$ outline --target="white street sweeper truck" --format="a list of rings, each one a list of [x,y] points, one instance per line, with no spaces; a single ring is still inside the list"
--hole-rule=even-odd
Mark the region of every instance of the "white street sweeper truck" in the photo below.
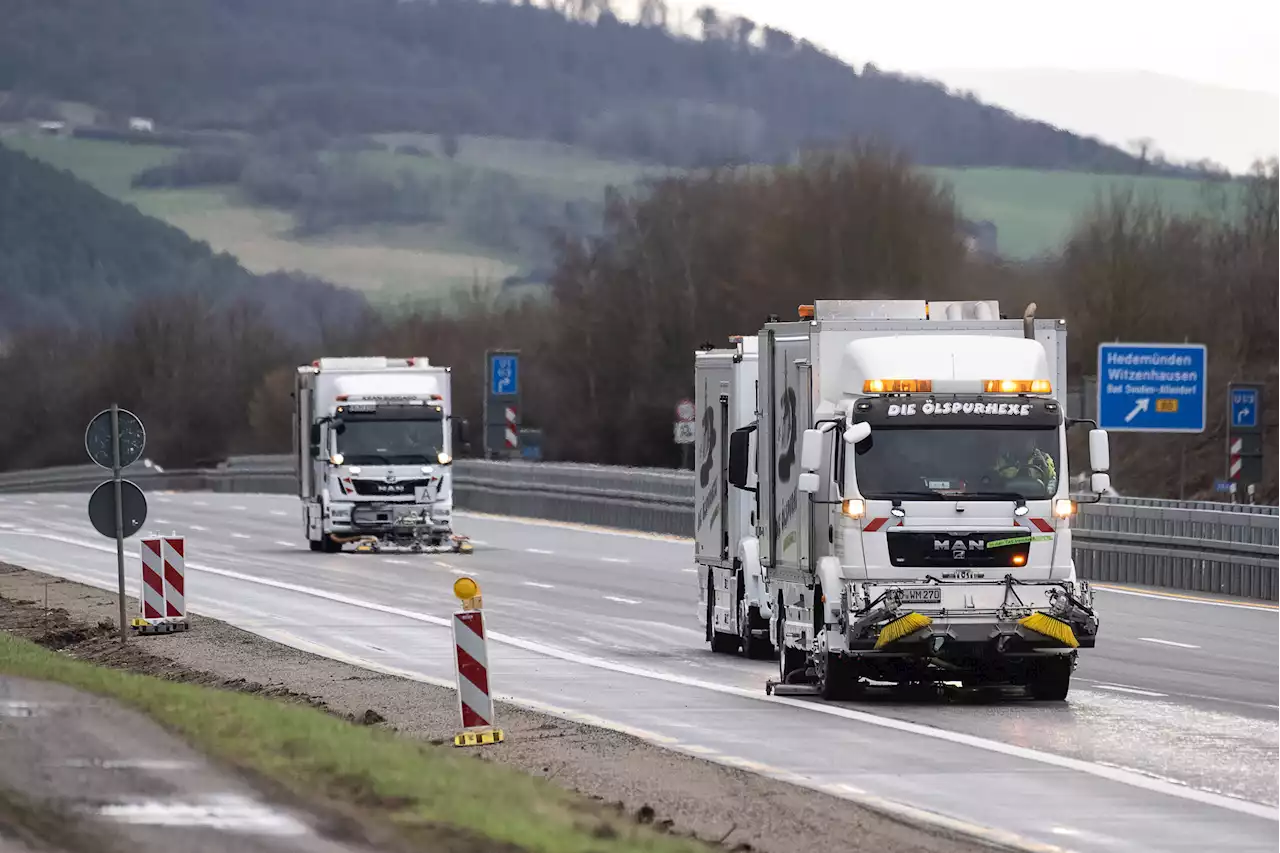
[[[748,599],[761,587],[748,617],[766,623],[780,670],[769,690],[807,689],[829,699],[852,697],[872,682],[913,683],[961,682],[967,686],[1021,686],[1038,699],[1061,700],[1067,695],[1078,649],[1094,647],[1099,625],[1089,584],[1078,579],[1072,557],[1070,520],[1077,509],[1068,492],[1067,429],[1083,422],[1066,418],[1066,322],[1034,318],[1034,304],[1021,319],[1002,319],[997,302],[821,301],[801,307],[799,322],[767,322],[758,337],[757,417],[731,434],[726,475],[733,487],[752,497],[753,528],[735,546]],[[1108,434],[1095,428],[1089,433],[1089,489],[1095,500],[1109,488]],[[757,622],[750,622],[742,641],[755,644]]]
[[[313,551],[335,552],[350,543],[359,550],[406,549],[414,551],[441,550],[470,551],[470,544],[453,530],[452,462],[455,442],[465,442],[465,425],[452,419],[450,368],[432,365],[427,358],[348,357],[322,359],[298,368],[294,396],[294,446],[305,534]]]

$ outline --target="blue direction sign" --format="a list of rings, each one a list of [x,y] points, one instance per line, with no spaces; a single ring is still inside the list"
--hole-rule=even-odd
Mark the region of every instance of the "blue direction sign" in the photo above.
[[[518,394],[518,355],[493,355],[491,363],[491,394],[495,396],[509,396]]]
[[[1214,488],[1217,493],[1230,493],[1232,484],[1229,480],[1215,480]]]
[[[1111,431],[1199,433],[1204,431],[1206,422],[1206,387],[1207,357],[1206,346],[1199,344],[1165,344],[1105,343],[1098,346],[1098,423],[1100,428]]]
[[[1253,429],[1257,427],[1258,419],[1258,393],[1256,389],[1244,388],[1234,388],[1231,394],[1231,407],[1230,412],[1232,428]]]

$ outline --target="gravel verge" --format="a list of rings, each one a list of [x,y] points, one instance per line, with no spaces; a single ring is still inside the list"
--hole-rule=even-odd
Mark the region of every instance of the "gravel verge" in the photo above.
[[[992,849],[981,843],[902,823],[839,798],[660,748],[635,737],[497,703],[506,743],[475,750],[478,759],[503,763],[542,777],[674,833],[722,843],[727,850],[772,853],[820,853],[891,850],[898,853],[968,853]],[[132,639],[122,647],[115,635],[116,596],[101,590],[0,563],[0,628],[87,661],[172,679],[305,702],[356,722],[387,727],[405,735],[440,743],[451,742],[456,726],[456,694],[451,690],[378,673],[295,650],[214,620],[193,615],[188,632]],[[131,614],[137,601],[127,600]]]

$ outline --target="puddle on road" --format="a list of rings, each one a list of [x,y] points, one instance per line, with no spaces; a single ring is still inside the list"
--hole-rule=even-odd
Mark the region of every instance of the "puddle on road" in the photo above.
[[[127,824],[189,828],[205,828],[234,833],[289,836],[306,835],[309,829],[295,818],[249,799],[236,796],[219,796],[191,799],[169,799],[143,798],[99,806],[95,810],[101,817]]]

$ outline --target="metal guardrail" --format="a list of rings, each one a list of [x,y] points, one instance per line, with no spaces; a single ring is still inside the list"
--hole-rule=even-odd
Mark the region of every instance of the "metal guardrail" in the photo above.
[[[1276,507],[1134,498],[1111,498],[1082,506],[1072,529],[1077,568],[1082,577],[1095,580],[1277,600],[1280,553],[1280,520]],[[460,508],[503,515],[531,517],[682,536],[691,536],[694,503],[693,472],[574,464],[457,460],[454,464],[456,501]],[[145,490],[292,493],[297,489],[291,456],[248,456],[231,458],[214,468],[161,471],[134,464],[124,474]],[[92,464],[22,472],[0,473],[0,492],[91,491],[107,474]]]

